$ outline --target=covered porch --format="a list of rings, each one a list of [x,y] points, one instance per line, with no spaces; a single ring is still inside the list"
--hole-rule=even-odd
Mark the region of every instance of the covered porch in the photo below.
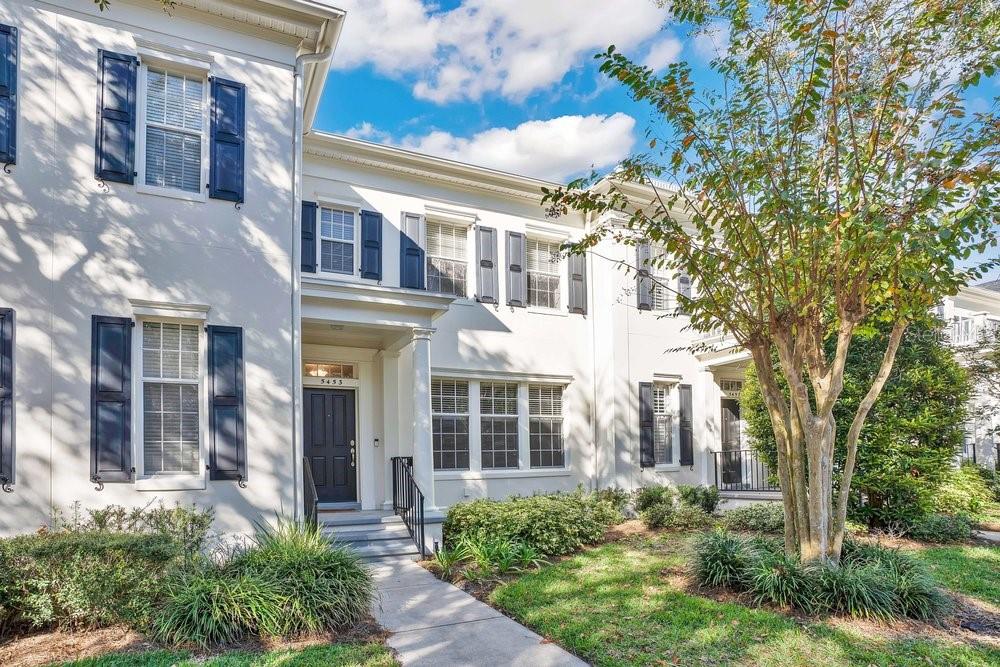
[[[454,298],[417,291],[309,279],[303,280],[300,424],[297,446],[303,465],[297,480],[297,507],[309,506],[309,495],[314,495],[318,510],[393,511],[393,466],[406,459],[413,481],[423,497],[425,512],[435,512],[430,394],[431,344],[435,319],[447,310]]]

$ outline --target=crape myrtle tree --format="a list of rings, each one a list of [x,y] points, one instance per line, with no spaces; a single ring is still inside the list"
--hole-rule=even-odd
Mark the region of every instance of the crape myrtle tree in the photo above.
[[[903,528],[935,511],[938,490],[954,472],[954,462],[962,446],[969,397],[972,390],[970,376],[947,341],[942,321],[929,314],[910,323],[896,353],[893,369],[860,434],[848,517],[874,526]],[[891,327],[889,322],[880,321],[860,326],[855,332],[845,365],[844,388],[833,410],[837,431],[834,458],[835,475],[844,468],[847,429],[881,364]],[[754,450],[776,471],[776,441],[754,367],[749,368],[739,401]],[[825,342],[828,355],[836,342],[832,337]],[[783,393],[787,396],[787,387],[776,372]],[[772,354],[772,366],[777,364],[776,355]]]
[[[674,63],[659,74],[610,47],[598,56],[601,71],[625,85],[631,97],[652,106],[654,121],[647,131],[649,151],[629,157],[600,187],[588,188],[596,175],[544,193],[552,216],[575,210],[617,223],[599,224],[569,251],[585,252],[607,235],[626,243],[649,242],[663,249],[653,266],[696,277],[696,290],[676,297],[697,331],[724,330],[751,353],[777,445],[777,470],[784,502],[786,551],[805,560],[839,561],[860,432],[893,367],[894,357],[909,322],[990,268],[994,262],[967,263],[997,247],[1000,120],[997,111],[967,112],[964,91],[1000,68],[1000,18],[996,2],[956,0],[879,0],[753,3],[728,0],[674,0],[672,17],[696,32],[728,27],[729,43],[711,63],[720,82],[696,86],[688,63]],[[879,318],[889,326],[881,359],[845,429],[837,429],[835,409],[843,391],[845,363],[855,331]],[[834,454],[837,434],[841,432],[846,456],[835,486]],[[635,201],[636,183],[647,187],[648,201]]]

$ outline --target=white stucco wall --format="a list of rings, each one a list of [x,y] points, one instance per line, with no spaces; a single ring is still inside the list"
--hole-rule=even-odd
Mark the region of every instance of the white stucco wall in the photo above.
[[[157,498],[215,507],[220,531],[247,530],[258,514],[291,509],[291,246],[292,66],[295,48],[233,31],[180,7],[168,17],[151,2],[138,7],[119,0],[108,13],[98,13],[92,2],[5,2],[0,5],[0,21],[20,28],[18,162],[10,175],[0,174],[0,304],[17,309],[16,387],[17,483],[13,494],[0,494],[0,534],[33,528],[46,520],[50,507],[145,504]],[[244,327],[249,487],[241,490],[232,482],[205,482],[205,490],[140,492],[132,484],[109,484],[99,493],[89,479],[91,315],[133,316],[129,299],[209,305],[207,323]],[[136,192],[137,187],[109,182],[105,190],[94,179],[97,49],[136,54],[136,38],[212,58],[211,74],[247,84],[246,202],[239,209],[223,201],[193,202]],[[133,432],[133,448],[142,442]]]

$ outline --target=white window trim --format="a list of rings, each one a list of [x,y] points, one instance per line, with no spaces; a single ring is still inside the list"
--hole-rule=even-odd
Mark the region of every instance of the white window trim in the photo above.
[[[141,491],[188,490],[203,490],[207,488],[208,397],[207,386],[207,335],[204,318],[189,318],[153,316],[136,316],[136,326],[132,336],[132,440],[133,460],[135,467],[135,489]],[[144,378],[142,372],[142,325],[144,321],[196,325],[199,335],[199,376],[198,380],[199,412],[199,455],[196,471],[191,473],[170,473],[146,474],[144,467],[143,427],[144,411],[143,392]]]
[[[500,380],[484,380],[490,384],[514,384],[516,393],[516,414],[482,413],[481,391],[483,380],[475,380],[476,392],[477,414],[478,418],[477,428],[479,432],[476,442],[478,449],[478,466],[472,470],[479,470],[486,474],[494,472],[515,472],[522,470],[521,431],[521,384],[516,382]],[[515,418],[517,427],[517,467],[503,467],[483,468],[482,463],[482,422],[483,418]]]
[[[523,374],[494,374],[471,371],[463,372],[437,372],[432,368],[431,379],[466,381],[469,385],[469,466],[468,470],[435,469],[433,473],[434,479],[447,480],[478,480],[492,478],[560,477],[572,475],[572,450],[568,436],[569,430],[567,387],[572,378],[559,376],[531,376]],[[480,381],[516,383],[518,388],[518,468],[482,469],[481,453]],[[530,468],[530,416],[528,393],[528,384],[553,385],[562,387],[562,421],[563,467]]]
[[[208,69],[193,69],[184,62],[189,59],[173,58],[163,61],[159,57],[151,58],[147,57],[149,63],[144,59],[140,60],[137,79],[137,109],[135,162],[136,180],[136,191],[140,193],[203,203],[208,202],[209,163],[210,159],[211,87]],[[146,185],[145,180],[146,146],[146,129],[147,72],[149,64],[182,74],[201,74],[203,78],[203,117],[200,188],[197,193],[174,188]]]
[[[470,257],[470,252],[475,255],[475,237],[470,238],[470,232],[474,227],[463,222],[458,222],[436,215],[426,215],[421,217],[421,247],[424,251],[424,267],[425,289],[429,289],[429,259],[433,256],[429,253],[427,235],[428,223],[453,227],[465,230],[465,261],[466,269],[465,294],[455,295],[442,292],[430,292],[434,294],[445,294],[449,296],[454,296],[461,301],[472,301],[471,295],[476,293],[477,284],[475,283],[476,273],[473,261]],[[451,258],[439,257],[448,261],[459,261]]]
[[[316,242],[316,275],[348,282],[360,282],[360,208],[343,203],[337,203],[330,201],[317,202],[317,213],[315,238]],[[345,273],[323,270],[322,265],[322,244],[323,240],[339,242],[346,242],[341,239],[324,238],[322,234],[322,211],[323,209],[336,210],[351,213],[353,217],[353,273]]]
[[[431,464],[434,474],[443,473],[450,473],[467,472],[477,469],[481,466],[480,456],[476,453],[480,429],[478,425],[478,420],[474,418],[473,408],[479,410],[478,381],[473,393],[473,382],[463,378],[458,378],[432,374],[431,379],[430,393],[433,393],[433,381],[438,380],[460,382],[467,382],[467,392],[468,408],[466,413],[452,412],[434,412],[432,401],[431,416]],[[433,460],[434,450],[433,418],[437,416],[442,417],[466,417],[468,421],[468,443],[469,463],[468,468],[451,468],[435,469]]]
[[[567,303],[568,278],[565,263],[565,259],[560,252],[558,267],[555,274],[545,274],[557,277],[559,286],[559,294],[558,303],[553,307],[542,306],[530,304],[530,291],[528,287],[528,277],[531,272],[528,266],[524,266],[525,289],[526,307],[529,313],[568,316]],[[554,243],[558,245],[569,238],[563,237],[556,238],[552,236],[531,231],[530,227],[525,236],[525,248],[531,240],[546,243]]]
[[[679,461],[680,423],[679,417],[680,413],[679,386],[678,382],[655,380],[654,385],[654,390],[658,388],[663,389],[667,392],[667,400],[668,408],[666,413],[671,417],[671,445],[672,463],[654,463],[654,470],[660,472],[680,471],[681,467]],[[654,424],[656,414],[654,410]]]

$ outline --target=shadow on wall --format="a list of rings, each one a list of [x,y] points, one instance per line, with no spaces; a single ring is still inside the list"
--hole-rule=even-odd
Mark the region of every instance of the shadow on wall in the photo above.
[[[222,73],[235,72],[248,85],[246,175],[247,202],[238,209],[226,201],[191,202],[137,193],[135,186],[94,181],[94,148],[97,48],[134,53],[132,35],[112,33],[105,28],[27,7],[20,13],[22,72],[42,72],[42,76],[20,76],[19,161],[10,175],[0,174],[0,304],[17,308],[17,484],[14,494],[1,494],[0,531],[33,527],[44,520],[52,503],[64,506],[78,499],[86,506],[135,502],[129,485],[110,485],[100,494],[89,484],[90,380],[90,317],[95,314],[130,316],[129,298],[210,305],[209,322],[244,327],[250,489],[241,492],[231,483],[209,482],[210,495],[162,494],[167,498],[210,500],[223,523],[235,516],[271,512],[291,483],[293,462],[285,447],[291,422],[291,170],[291,102],[291,75],[286,71],[221,55],[215,59]],[[289,161],[275,161],[274,155],[289,155]]]

